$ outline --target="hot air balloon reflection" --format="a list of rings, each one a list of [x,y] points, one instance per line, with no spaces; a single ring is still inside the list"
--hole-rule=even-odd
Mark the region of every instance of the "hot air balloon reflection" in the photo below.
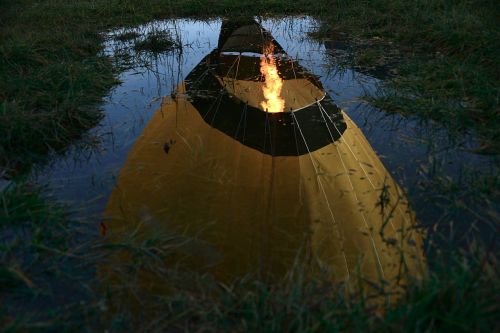
[[[197,65],[179,87],[175,97],[166,97],[131,150],[106,209],[108,237],[115,240],[127,232],[139,228],[150,228],[153,233],[166,230],[179,234],[197,236],[197,250],[192,250],[182,263],[192,269],[207,272],[224,282],[253,273],[265,279],[283,276],[290,269],[300,248],[308,254],[311,272],[319,269],[326,270],[333,281],[351,281],[358,278],[374,281],[394,281],[403,269],[419,273],[421,260],[419,235],[412,230],[413,217],[404,197],[361,132],[345,113],[339,109],[325,92],[319,80],[286,55],[281,46],[256,22],[251,20],[242,22],[226,21],[222,25],[218,46]],[[157,223],[148,225],[144,221],[144,213]]]

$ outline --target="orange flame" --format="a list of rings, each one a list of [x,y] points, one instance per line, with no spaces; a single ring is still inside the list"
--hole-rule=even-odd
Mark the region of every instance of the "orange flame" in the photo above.
[[[274,47],[271,43],[268,47],[265,47],[260,63],[260,72],[264,75],[265,81],[262,87],[263,93],[265,100],[260,103],[261,107],[268,112],[272,113],[279,112],[283,112],[285,104],[284,99],[280,97],[283,84],[283,80],[279,76],[275,60],[273,56]]]

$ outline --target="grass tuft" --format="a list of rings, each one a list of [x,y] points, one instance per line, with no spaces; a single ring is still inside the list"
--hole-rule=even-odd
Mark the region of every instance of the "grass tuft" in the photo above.
[[[134,40],[140,37],[140,35],[138,32],[132,31],[126,31],[116,36],[115,39],[118,41],[125,42],[130,40]]]
[[[167,31],[153,31],[146,34],[145,38],[141,40],[137,40],[134,45],[135,52],[141,52],[145,51],[153,53],[158,53],[170,51],[182,47],[179,43],[173,39],[171,34]]]

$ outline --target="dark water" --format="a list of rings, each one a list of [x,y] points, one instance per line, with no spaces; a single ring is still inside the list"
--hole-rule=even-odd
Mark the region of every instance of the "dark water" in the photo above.
[[[100,124],[87,135],[97,143],[89,147],[86,139],[70,148],[63,156],[58,156],[47,166],[33,173],[32,180],[47,185],[47,192],[68,205],[75,216],[95,220],[97,232],[100,217],[129,151],[160,104],[163,97],[173,93],[178,85],[197,64],[217,46],[222,20],[198,21],[189,18],[154,22],[133,29],[142,34],[155,30],[167,30],[182,44],[182,48],[159,54],[133,53],[133,42],[118,41],[113,37],[125,32],[121,30],[108,32],[105,54],[117,56],[121,65],[130,67],[120,74],[121,84],[114,88],[106,98],[102,106],[104,117]],[[261,19],[262,26],[269,31],[289,55],[318,77],[326,91],[360,128],[393,177],[407,192],[413,208],[421,221],[437,220],[443,213],[442,207],[433,198],[438,195],[427,186],[430,177],[437,175],[455,179],[468,172],[488,171],[494,160],[490,157],[477,155],[470,152],[470,148],[477,145],[469,135],[451,140],[445,130],[434,124],[387,114],[368,105],[361,99],[365,95],[375,92],[380,81],[372,77],[347,69],[338,68],[328,54],[324,43],[311,39],[310,34],[319,25],[314,19],[307,17],[289,17],[277,19]],[[132,57],[128,62],[124,54]]]

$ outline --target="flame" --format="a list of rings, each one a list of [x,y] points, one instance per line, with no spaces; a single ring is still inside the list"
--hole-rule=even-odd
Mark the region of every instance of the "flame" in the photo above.
[[[280,97],[283,84],[283,80],[279,77],[275,59],[273,56],[274,46],[270,43],[268,47],[265,47],[260,63],[260,71],[265,79],[264,85],[262,87],[263,93],[265,100],[260,103],[261,107],[268,112],[272,113],[279,112],[283,112],[285,104],[284,99]]]

